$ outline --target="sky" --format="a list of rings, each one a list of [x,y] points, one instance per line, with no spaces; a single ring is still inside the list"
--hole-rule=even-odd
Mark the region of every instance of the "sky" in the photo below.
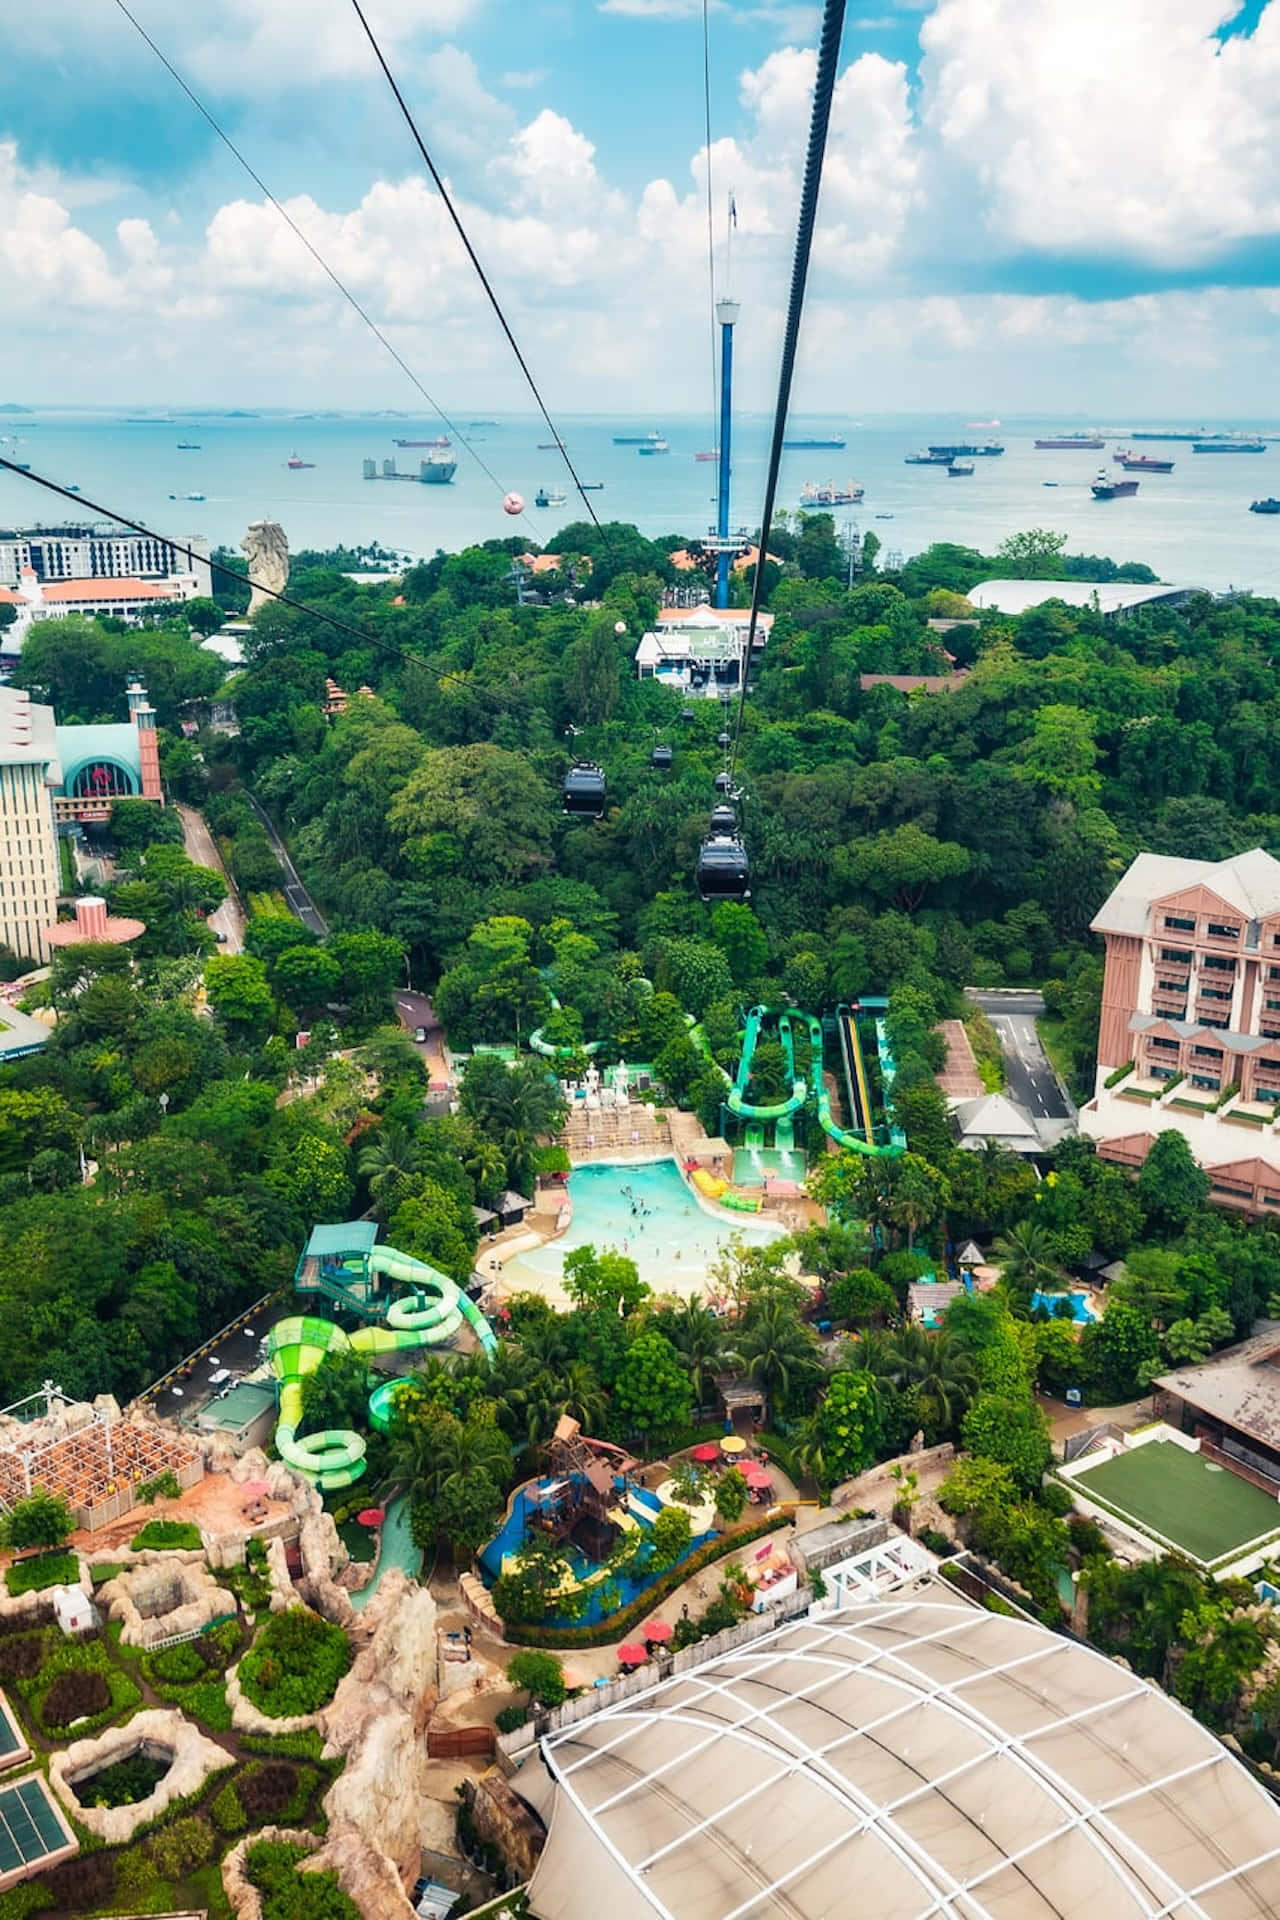
[[[797,410],[1248,418],[1280,415],[1272,375],[1280,310],[1280,0],[849,0],[795,396]],[[66,406],[221,405],[414,408],[415,393],[147,46],[121,0],[43,0],[8,12],[0,78],[0,401]],[[708,410],[711,369],[702,0],[364,0],[365,9],[554,413]],[[128,8],[436,397],[450,409],[487,413],[528,405],[515,365],[347,0],[128,0]],[[807,134],[820,8],[781,0],[708,0],[714,271],[744,304],[737,335],[738,404],[771,406]]]

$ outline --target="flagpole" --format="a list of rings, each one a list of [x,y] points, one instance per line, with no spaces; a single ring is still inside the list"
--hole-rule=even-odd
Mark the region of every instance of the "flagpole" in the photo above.
[[[732,267],[732,236],[736,221],[736,208],[734,195],[731,191],[728,198],[726,229],[727,234],[726,255],[726,293],[731,296],[733,290]]]

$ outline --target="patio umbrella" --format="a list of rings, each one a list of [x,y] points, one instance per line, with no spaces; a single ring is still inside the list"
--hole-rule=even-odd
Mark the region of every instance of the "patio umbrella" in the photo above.
[[[357,1516],[358,1523],[367,1527],[373,1527],[381,1525],[385,1518],[385,1510],[380,1507],[370,1507],[360,1511]]]
[[[741,1437],[736,1435],[728,1435],[720,1441],[720,1450],[724,1455],[735,1456],[747,1451],[747,1441]]]
[[[648,1648],[640,1643],[629,1643],[621,1645],[618,1649],[617,1657],[621,1665],[628,1666],[638,1666],[644,1664],[648,1659]]]
[[[645,1640],[649,1645],[663,1643],[671,1640],[674,1630],[672,1625],[660,1619],[654,1619],[645,1623],[641,1630]]]
[[[264,1498],[268,1492],[268,1485],[266,1481],[261,1479],[253,1479],[242,1483],[240,1491],[244,1499],[253,1500]]]
[[[706,1442],[692,1448],[690,1457],[695,1461],[702,1464],[711,1464],[718,1458],[719,1448],[715,1442]]]
[[[771,1486],[771,1478],[767,1469],[755,1462],[747,1462],[741,1470],[749,1487],[766,1487]]]

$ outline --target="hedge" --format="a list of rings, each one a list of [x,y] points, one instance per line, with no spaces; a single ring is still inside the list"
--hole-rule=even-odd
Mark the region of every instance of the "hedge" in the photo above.
[[[1116,1069],[1104,1079],[1104,1089],[1111,1089],[1132,1072],[1136,1063],[1131,1059]]]
[[[351,1649],[346,1633],[309,1610],[293,1608],[272,1617],[238,1665],[240,1685],[247,1698],[263,1712],[278,1719],[311,1713],[328,1703],[351,1664]]]
[[[57,1739],[67,1731],[59,1725],[45,1726],[43,1714],[44,1701],[56,1681],[65,1674],[82,1671],[98,1674],[105,1680],[111,1697],[108,1707],[78,1723],[75,1729],[76,1738],[96,1731],[141,1703],[142,1693],[131,1678],[114,1663],[100,1639],[66,1640],[58,1629],[52,1628],[42,1632],[43,1651],[40,1667],[33,1676],[16,1678],[14,1685],[27,1711],[41,1729]]]
[[[203,1546],[200,1530],[195,1524],[161,1518],[154,1518],[146,1522],[130,1543],[131,1551],[138,1552],[148,1549],[171,1550],[198,1550]]]
[[[737,1531],[721,1534],[659,1576],[641,1595],[597,1626],[556,1628],[535,1623],[503,1623],[504,1639],[510,1644],[569,1650],[606,1646],[623,1638],[690,1577],[780,1527],[778,1513],[769,1518],[762,1518]]]
[[[15,1597],[31,1591],[43,1590],[56,1585],[75,1585],[79,1578],[79,1561],[75,1552],[58,1550],[44,1553],[14,1563],[5,1571],[5,1582],[9,1594]]]

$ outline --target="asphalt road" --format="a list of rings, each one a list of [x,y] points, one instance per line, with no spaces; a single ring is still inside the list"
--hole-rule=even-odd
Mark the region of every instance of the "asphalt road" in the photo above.
[[[191,861],[226,875],[215,843],[201,813],[189,807],[178,806],[177,810],[183,829],[185,850]],[[222,904],[209,915],[209,924],[220,937],[220,950],[230,954],[240,954],[244,947],[244,919],[235,894],[228,881],[228,894]]]
[[[323,938],[327,933],[327,925],[300,879],[287,850],[270,818],[252,795],[247,796],[262,826],[282,871],[284,878],[283,894],[290,909],[316,936]]]
[[[986,1012],[1000,1039],[1006,1070],[1008,1094],[1037,1122],[1074,1120],[1074,1109],[1064,1093],[1043,1050],[1035,1024],[1036,1015],[1045,1012],[1043,998],[1037,993],[985,991],[971,992],[968,997]]]

